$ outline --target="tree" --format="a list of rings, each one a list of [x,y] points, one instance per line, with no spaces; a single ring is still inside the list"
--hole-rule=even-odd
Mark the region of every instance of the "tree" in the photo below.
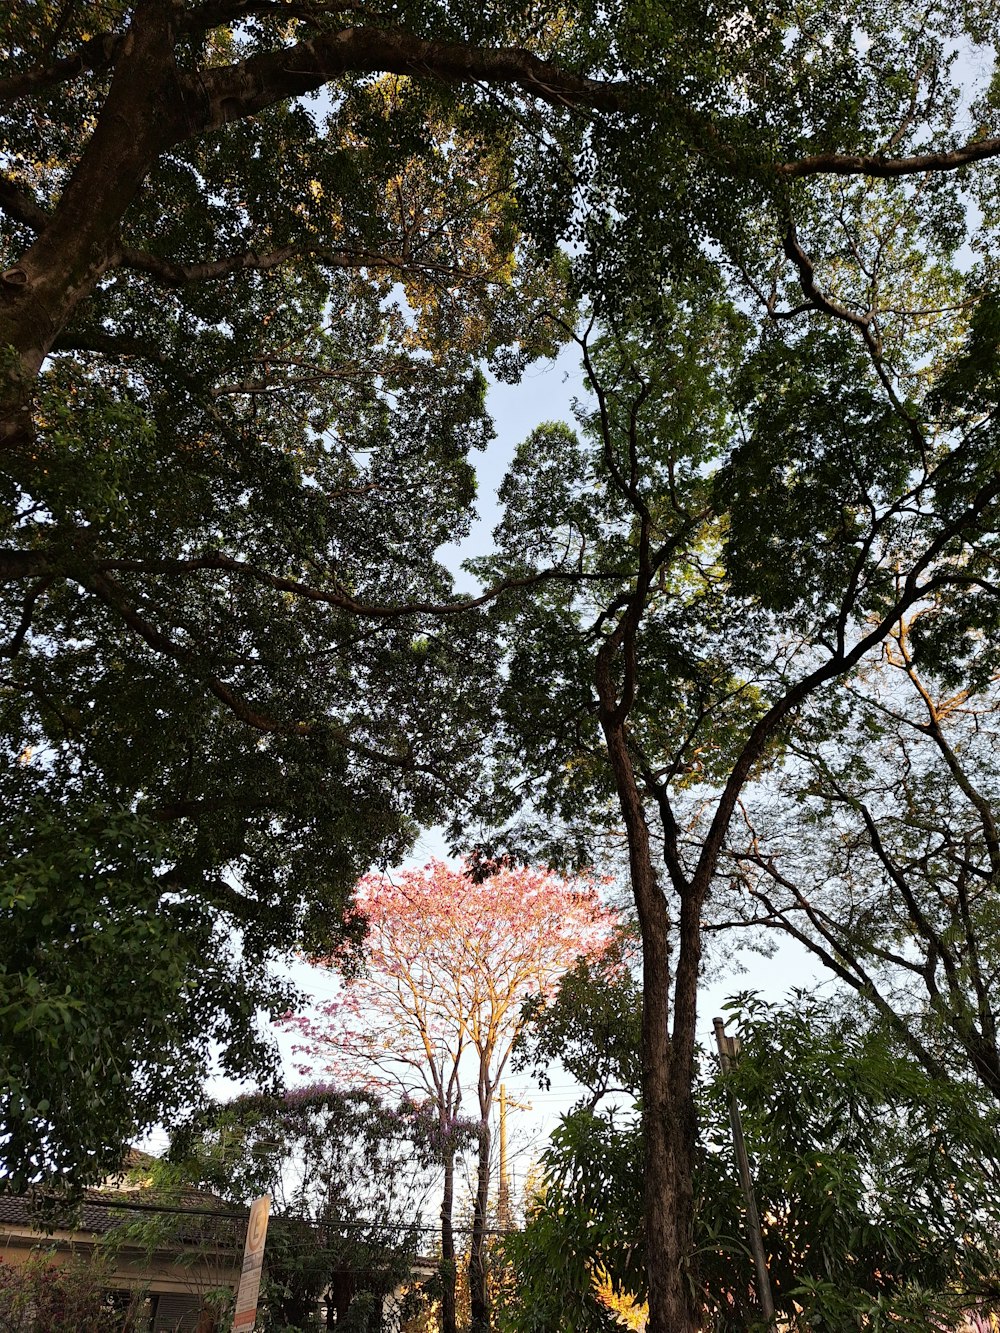
[[[0,336],[5,493],[3,726],[11,759],[33,746],[35,774],[4,773],[5,796],[20,809],[26,780],[66,814],[64,839],[76,840],[81,809],[153,816],[169,843],[150,891],[164,907],[179,895],[220,914],[222,931],[248,935],[253,963],[331,926],[359,869],[396,860],[418,820],[443,818],[483,748],[470,722],[493,668],[491,645],[468,626],[445,640],[431,611],[453,618],[457,607],[432,552],[466,520],[472,490],[463,450],[485,437],[477,359],[492,352],[508,375],[536,350],[545,307],[567,316],[554,245],[572,243],[575,288],[609,308],[621,294],[638,330],[657,309],[644,295],[667,275],[695,285],[721,275],[782,319],[825,314],[877,350],[894,304],[869,301],[874,260],[852,269],[851,239],[835,233],[856,177],[880,178],[929,247],[957,236],[966,169],[1000,154],[995,87],[965,106],[954,79],[956,47],[995,42],[995,7],[923,10],[904,3],[749,15],[741,2],[670,6],[411,3],[370,11],[320,0],[68,4],[13,7],[3,29],[12,69],[0,85],[4,158]],[[67,1116],[42,1136],[93,1171],[85,1127]],[[24,1115],[52,1096],[59,1068],[18,1051],[14,1068],[35,1070]],[[232,968],[226,984],[236,1046],[251,1042],[250,1005]],[[404,284],[413,321],[386,299],[393,278]],[[794,305],[781,305],[785,261],[799,285]],[[770,566],[751,558],[743,573],[767,584]],[[989,171],[978,177],[986,216],[993,214]],[[891,354],[877,360],[895,393]],[[751,484],[734,508],[757,503]]]
[[[338,1078],[360,1079],[376,1086],[391,1086],[426,1102],[437,1117],[444,1176],[441,1216],[442,1267],[444,1278],[443,1327],[455,1333],[453,1220],[456,1131],[466,1090],[474,1086],[477,1171],[469,1265],[472,1322],[475,1329],[489,1328],[486,1248],[492,1136],[489,1116],[522,1021],[521,1007],[529,998],[548,995],[561,973],[581,957],[597,957],[609,944],[612,918],[590,882],[563,880],[543,869],[493,867],[493,874],[472,879],[467,866],[432,862],[390,878],[373,874],[360,881],[355,897],[356,910],[365,924],[364,971],[346,981],[342,996],[292,1020],[311,1062],[323,1061]]]
[[[122,1163],[135,1125],[179,1112],[197,1098],[208,1063],[207,1041],[222,1044],[224,1066],[233,1076],[270,1079],[273,1072],[245,1033],[254,1009],[276,1003],[275,986],[256,973],[252,954],[239,957],[210,905],[162,894],[156,884],[164,843],[157,823],[96,802],[89,808],[68,800],[57,813],[29,786],[24,802],[7,810],[0,836],[6,879],[0,894],[4,965],[0,970],[0,1032],[4,1077],[0,1082],[0,1148],[4,1187],[21,1193],[42,1179],[52,1188],[61,1183],[79,1187],[106,1162]],[[74,817],[77,837],[67,845],[64,820]],[[80,1161],[81,1142],[89,1154]]]
[[[583,961],[563,975],[553,997],[544,1005],[528,1002],[513,1054],[516,1067],[527,1070],[546,1088],[553,1064],[559,1063],[586,1091],[569,1113],[564,1115],[543,1152],[534,1181],[526,1187],[526,1225],[503,1238],[503,1257],[511,1271],[500,1302],[499,1327],[505,1330],[609,1330],[620,1327],[610,1309],[614,1300],[642,1299],[647,1289],[642,1232],[642,1138],[635,1107],[642,1084],[641,1049],[642,991],[629,965],[632,942],[624,932],[602,958]]]
[[[561,976],[554,994],[530,997],[522,1004],[521,1025],[512,1051],[514,1069],[530,1072],[545,1090],[551,1086],[551,1068],[560,1066],[589,1093],[589,1104],[594,1106],[610,1095],[621,1094],[634,1099],[641,1086],[641,988],[634,975],[637,958],[635,931],[633,924],[619,921],[606,949],[596,956],[585,957]]]
[[[994,657],[979,633],[970,634],[967,657],[953,644],[943,657],[940,643],[954,631],[953,606],[941,598],[919,608],[894,628],[880,656],[851,678],[845,689],[803,718],[788,740],[789,766],[776,782],[799,793],[794,806],[776,805],[766,785],[747,802],[744,819],[729,843],[735,894],[720,899],[720,913],[735,907],[741,919],[778,929],[796,939],[872,1007],[918,1060],[937,1077],[977,1078],[988,1095],[1000,1098],[1000,1051],[993,993],[1000,963],[995,894],[1000,862],[996,833],[996,682]]]
[[[168,1205],[193,1185],[243,1208],[264,1192],[272,1197],[272,1215],[267,1235],[267,1328],[312,1328],[321,1300],[337,1320],[371,1318],[355,1327],[379,1327],[385,1301],[395,1287],[412,1281],[412,1266],[425,1238],[425,1210],[437,1167],[434,1120],[407,1102],[392,1106],[371,1093],[316,1083],[279,1096],[251,1094],[205,1108],[173,1132],[168,1159],[154,1163],[146,1182],[150,1200]],[[117,1231],[117,1244],[166,1245],[179,1219],[168,1211],[160,1217],[140,1219]]]
[[[731,1001],[745,1042],[733,1076],[751,1152],[773,1287],[785,1317],[816,1333],[855,1327],[958,1327],[970,1308],[996,1312],[995,1258],[1000,1229],[996,1198],[996,1110],[970,1080],[949,1082],[928,1074],[872,1012],[840,994],[829,1001],[793,991],[783,1004],[767,1004],[748,994]],[[725,1159],[733,1182],[728,1126],[721,1095],[728,1080],[716,1077],[709,1110],[701,1183],[709,1232],[734,1234],[729,1219],[743,1211],[735,1197],[715,1211],[711,1201],[723,1198],[719,1171]],[[738,1308],[753,1285],[744,1246],[740,1287],[727,1290],[734,1255],[722,1256],[706,1275],[730,1328],[745,1328],[753,1308]]]
[[[782,309],[770,302],[757,329],[721,288],[672,286],[655,306],[580,344],[595,406],[579,412],[582,438],[559,426],[538,431],[522,448],[505,485],[507,509],[495,556],[475,566],[484,578],[525,577],[560,558],[567,581],[508,600],[495,614],[510,653],[496,785],[485,819],[488,847],[565,858],[615,819],[623,820],[643,948],[643,1098],[647,1251],[663,1258],[649,1272],[652,1328],[682,1330],[697,1326],[693,1265],[696,1001],[705,902],[728,870],[726,840],[750,781],[780,760],[793,719],[880,649],[901,619],[941,592],[956,623],[973,633],[993,623],[994,537],[998,520],[993,413],[996,346],[991,299],[982,298],[971,322],[954,324],[964,283],[955,265],[928,266],[899,226],[914,201],[890,192],[879,214],[857,199],[843,202],[844,227],[877,245],[884,266],[856,316],[855,272],[839,278],[851,297],[823,293],[793,228],[787,234],[787,263],[805,301]],[[921,290],[944,303],[941,355],[931,364],[926,357]],[[511,793],[531,800],[524,817]]]
[[[401,79],[361,80],[328,115],[282,102],[226,144],[185,130],[182,145],[151,144],[165,107],[148,79],[158,59],[165,77],[224,65],[269,47],[284,60],[281,21],[234,30],[220,17],[156,4],[21,10],[3,19],[23,75],[3,85],[6,182],[1,342],[13,346],[45,302],[34,277],[65,300],[36,385],[29,352],[4,372],[4,388],[34,404],[29,442],[4,449],[4,683],[0,711],[10,762],[0,777],[15,881],[3,902],[5,1176],[18,1182],[72,1169],[77,1182],[103,1174],[139,1130],[198,1094],[212,1030],[233,1073],[273,1076],[273,1054],[260,1046],[256,1013],[288,1006],[266,963],[298,946],[332,949],[351,885],[372,864],[398,861],[420,825],[438,818],[466,784],[477,754],[475,702],[490,655],[467,626],[446,644],[420,608],[454,611],[449,579],[434,552],[467,524],[474,488],[466,452],[490,439],[477,356],[510,340],[500,329],[542,276],[528,255],[512,279],[513,222],[505,153],[480,146],[475,127]],[[65,192],[61,168],[41,165],[20,116],[31,93],[68,174],[87,157],[96,174]],[[55,218],[97,204],[89,231],[103,258],[54,258]],[[98,1011],[86,1001],[113,972],[131,999]],[[165,983],[146,987],[146,949],[179,965]],[[127,273],[107,250],[134,243],[145,258]],[[121,135],[123,97],[148,129]],[[37,80],[30,72],[55,42],[57,69]],[[94,39],[75,73],[58,53]],[[91,942],[75,952],[79,982],[63,966],[75,938]],[[65,896],[55,864],[81,887]],[[398,276],[412,320],[391,296]],[[291,174],[272,191],[274,159]],[[16,275],[32,271],[26,305]],[[484,329],[487,300],[499,318]],[[526,356],[546,343],[524,338]]]
[[[778,1317],[792,1329],[814,1332],[848,1329],[957,1327],[968,1310],[990,1311],[997,1302],[994,1261],[997,1242],[995,1112],[973,1086],[943,1083],[928,1076],[881,1025],[868,1023],[863,1010],[793,994],[783,1005],[767,1005],[751,994],[736,999],[743,1049],[736,1072],[723,1078],[709,1057],[697,1087],[701,1126],[697,1156],[694,1242],[702,1258],[695,1298],[706,1326],[719,1331],[763,1328],[735,1171],[725,1096],[735,1086],[751,1157]],[[643,1167],[642,1123],[634,1108],[591,1102],[565,1115],[543,1156],[541,1183],[524,1231],[510,1237],[505,1247],[516,1274],[500,1324],[514,1333],[614,1328],[602,1293],[645,1295],[647,1267],[638,1183]],[[539,1036],[547,1043],[547,1016],[541,1015]],[[602,988],[595,985],[580,1023]]]

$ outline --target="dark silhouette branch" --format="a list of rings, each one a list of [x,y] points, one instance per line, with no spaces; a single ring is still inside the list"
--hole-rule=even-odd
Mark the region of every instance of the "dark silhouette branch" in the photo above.
[[[179,288],[198,282],[218,280],[240,272],[267,272],[302,259],[345,270],[381,270],[395,272],[420,272],[452,281],[468,277],[453,266],[431,263],[396,255],[312,244],[295,244],[264,252],[246,251],[236,255],[187,264],[176,263],[166,258],[132,248],[123,248],[110,267],[131,269],[146,274],[166,287]]]
[[[23,604],[20,620],[9,642],[0,648],[0,657],[6,657],[12,659],[20,652],[32,623],[34,612],[39,599],[54,581],[52,576],[42,579],[30,590]]]
[[[70,81],[85,73],[99,73],[111,69],[123,42],[122,34],[102,33],[86,41],[74,54],[54,60],[45,65],[0,79],[0,103],[15,101],[41,90]]]
[[[37,233],[49,223],[50,215],[46,209],[39,205],[31,194],[17,186],[6,176],[0,174],[0,209],[15,221],[21,223]]]

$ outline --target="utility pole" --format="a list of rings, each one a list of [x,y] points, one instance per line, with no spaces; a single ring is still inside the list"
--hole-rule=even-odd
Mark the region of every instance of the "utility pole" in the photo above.
[[[499,1095],[499,1178],[498,1201],[498,1224],[501,1231],[508,1229],[510,1218],[510,1204],[507,1168],[507,1101],[505,1085],[501,1083]]]
[[[758,1299],[769,1331],[776,1329],[774,1308],[769,1276],[766,1264],[761,1227],[743,1134],[739,1108],[734,1090],[729,1090],[729,1106],[733,1140],[739,1175],[746,1206],[748,1237],[754,1261],[757,1283]],[[724,1020],[717,1016],[713,1021],[722,1072],[727,1075],[733,1068],[740,1049],[739,1038],[726,1036]]]

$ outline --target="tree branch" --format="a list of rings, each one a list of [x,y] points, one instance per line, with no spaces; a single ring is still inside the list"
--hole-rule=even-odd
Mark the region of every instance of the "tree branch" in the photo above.
[[[917,673],[907,647],[905,636],[901,631],[897,639],[905,673],[920,697],[927,711],[928,721],[920,730],[929,735],[943,758],[956,784],[975,809],[979,816],[994,879],[1000,879],[1000,836],[990,803],[976,787],[966,773],[957,754],[949,743],[940,724],[940,715],[935,703]]]
[[[84,72],[102,72],[111,68],[122,45],[123,35],[115,33],[102,33],[86,41],[75,54],[52,61],[48,65],[0,79],[0,103],[14,101],[29,95],[41,89],[74,79]]]
[[[352,270],[364,268],[397,271],[417,269],[444,277],[455,277],[458,271],[449,266],[412,263],[401,257],[364,250],[339,249],[318,245],[287,245],[273,251],[246,251],[236,255],[188,264],[180,264],[150,253],[129,248],[123,249],[113,267],[125,267],[145,273],[168,287],[182,287],[192,283],[223,278],[238,272],[267,272],[296,259],[312,259],[333,267]]]
[[[101,573],[95,573],[84,585],[89,587],[99,599],[119,615],[133,632],[157,652],[187,666],[191,665],[194,654],[158,629],[141,616],[120,584]],[[302,722],[285,722],[254,709],[235,689],[210,672],[201,676],[207,688],[241,721],[264,734],[305,735],[314,729],[313,724]]]
[[[261,902],[259,898],[250,899],[220,877],[194,873],[181,863],[156,875],[156,884],[163,891],[190,897],[194,888],[200,896],[208,898],[214,906],[240,924],[264,925],[268,929],[286,933],[289,926],[289,909]]]
[[[176,642],[140,615],[125,589],[105,573],[95,571],[79,581],[121,618],[133,632],[157,652],[188,668],[196,667],[196,676],[233,716],[252,729],[266,735],[307,736],[324,730],[333,735],[345,750],[378,764],[402,771],[426,773],[446,787],[448,782],[434,765],[419,761],[409,743],[399,752],[379,751],[359,741],[353,729],[332,720],[300,721],[279,718],[253,707],[238,689],[198,664],[196,652]]]
[[[842,941],[828,939],[829,949],[808,932],[800,929],[789,920],[785,911],[778,909],[763,890],[750,887],[749,891],[756,901],[762,903],[776,925],[822,961],[824,965],[872,1005],[932,1077],[945,1078],[945,1068],[932,1052],[918,1037],[909,1024],[903,1021],[879,990],[857,958],[848,951]]]
[[[37,577],[47,572],[50,568],[48,554],[32,550],[0,549],[0,585],[11,582],[17,582]]]
[[[23,605],[20,620],[10,641],[0,649],[0,657],[14,658],[20,651],[31,625],[36,604],[38,600],[53,582],[53,577],[47,577],[40,580],[30,589]]]
[[[0,174],[0,209],[15,221],[25,225],[37,233],[49,223],[50,215],[28,192],[19,188],[6,176]]]
[[[187,133],[218,128],[235,119],[251,115],[276,102],[315,91],[333,79],[347,73],[387,73],[436,78],[445,82],[516,86],[533,97],[554,106],[612,113],[628,110],[634,99],[634,90],[626,82],[604,82],[569,72],[520,48],[481,49],[464,44],[425,40],[404,32],[380,28],[356,27],[333,33],[323,33],[291,47],[254,56],[238,65],[203,69],[185,80],[191,108]]]
[[[700,880],[702,892],[706,891],[714,873],[735,806],[753,767],[778,729],[800,704],[822,686],[843,674],[859,661],[889,633],[911,607],[930,594],[934,586],[934,577],[922,583],[921,578],[956,538],[966,539],[966,534],[981,523],[983,514],[1000,497],[1000,479],[994,478],[977,492],[961,514],[945,525],[913,563],[900,583],[895,599],[878,621],[846,652],[832,652],[829,659],[789,688],[756,723],[732,769],[704,842],[695,877]]]
[[[413,602],[397,604],[370,604],[359,601],[338,585],[331,588],[318,588],[293,579],[272,575],[249,564],[223,555],[205,555],[183,559],[164,559],[152,561],[130,560],[111,560],[100,562],[98,568],[107,571],[173,575],[208,570],[232,573],[247,577],[277,591],[289,593],[315,603],[325,604],[345,611],[360,618],[381,619],[397,619],[423,614],[442,616],[454,615],[473,610],[490,603],[505,592],[535,586],[550,579],[576,580],[576,572],[544,571],[500,584],[478,596],[451,603]]]
[[[827,153],[775,164],[774,170],[781,178],[792,179],[818,175],[863,176],[873,178],[889,179],[932,172],[954,171],[971,164],[1000,156],[1000,136],[972,141],[955,149],[914,155],[903,158],[888,158],[884,154],[858,155]]]

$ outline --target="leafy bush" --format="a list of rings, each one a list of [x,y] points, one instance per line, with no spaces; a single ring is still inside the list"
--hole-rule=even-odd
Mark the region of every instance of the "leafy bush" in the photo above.
[[[104,1297],[106,1274],[102,1265],[73,1259],[64,1264],[56,1263],[52,1252],[33,1251],[23,1264],[11,1264],[0,1259],[0,1333],[120,1333],[122,1317],[105,1306]]]

